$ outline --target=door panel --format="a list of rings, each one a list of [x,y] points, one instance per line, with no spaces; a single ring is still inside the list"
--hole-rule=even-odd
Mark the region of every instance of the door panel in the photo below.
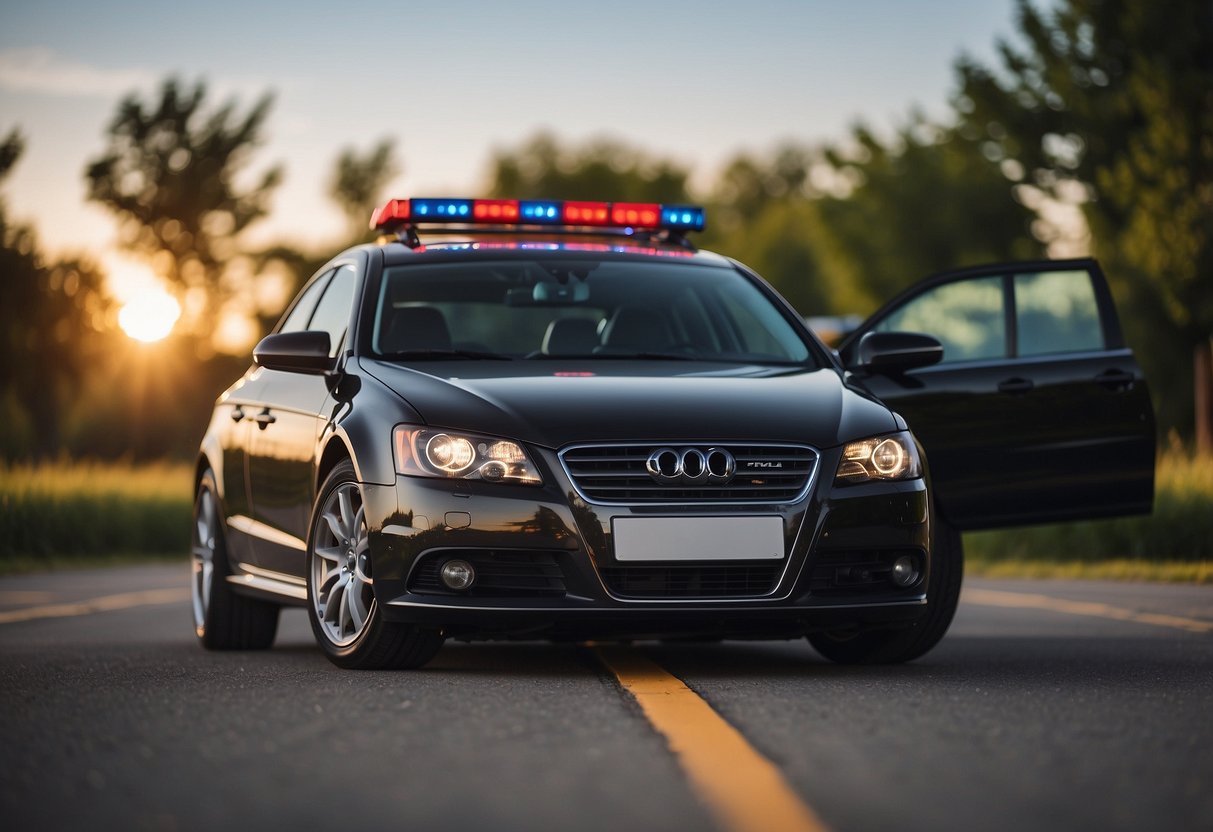
[[[328,394],[326,376],[265,370],[265,384],[257,410],[252,415],[249,466],[250,491],[252,496],[255,543],[254,563],[260,568],[302,577],[309,516],[314,498],[314,458],[317,438],[324,422],[319,415]]]
[[[857,372],[854,379],[904,416],[925,449],[940,508],[958,528],[968,529],[1149,512],[1153,495],[1154,425],[1147,389],[1131,351],[1124,347],[1107,287],[1094,261],[1080,260],[984,267],[930,279],[889,304],[840,346],[844,364],[853,364],[857,340],[868,331],[912,330],[934,335],[946,346],[943,362],[893,377]]]
[[[242,381],[217,408],[219,443],[222,456],[221,475],[225,518],[236,518],[237,522],[228,524],[226,541],[230,557],[236,562],[246,562],[251,555],[251,542],[238,521],[251,513],[247,477],[247,460],[251,426],[249,419],[262,390],[261,370],[255,369],[248,372]]]
[[[324,406],[335,376],[265,370],[258,410],[250,415],[256,426],[251,432],[249,464],[250,492],[253,506],[252,529],[256,566],[284,574],[303,578],[310,511],[316,496],[315,470],[318,437],[325,423]],[[358,271],[353,263],[340,265],[315,281],[313,286],[324,282],[321,293],[308,288],[280,328],[279,332],[312,330],[328,332],[334,359],[343,349],[358,284]],[[305,301],[310,306],[303,312]]]

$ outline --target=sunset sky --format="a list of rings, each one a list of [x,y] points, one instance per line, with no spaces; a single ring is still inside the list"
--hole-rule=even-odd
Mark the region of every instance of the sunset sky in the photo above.
[[[326,179],[340,147],[365,148],[383,136],[396,137],[404,171],[391,188],[396,195],[472,195],[483,186],[491,149],[516,145],[543,127],[570,141],[606,134],[689,164],[702,184],[731,153],[741,149],[761,151],[786,138],[805,140],[836,138],[857,118],[885,128],[916,107],[941,115],[952,87],[951,62],[963,51],[991,60],[996,37],[1012,32],[1012,0],[801,2],[786,0],[585,4],[542,2],[446,2],[433,4],[213,2],[209,3],[41,1],[0,5],[0,136],[18,126],[27,139],[27,151],[2,189],[12,217],[33,223],[48,250],[104,252],[115,240],[108,213],[84,201],[83,167],[104,148],[104,129],[122,95],[135,91],[148,100],[166,75],[208,80],[217,100],[234,95],[247,107],[265,90],[277,94],[264,147],[256,154],[250,173],[281,161],[288,177],[275,197],[273,217],[256,227],[255,238],[318,242],[338,237],[343,223],[325,195]]]

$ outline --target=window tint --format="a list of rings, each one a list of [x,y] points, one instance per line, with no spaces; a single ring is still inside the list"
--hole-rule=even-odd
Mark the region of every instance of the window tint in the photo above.
[[[899,331],[929,334],[940,340],[944,347],[943,362],[953,362],[1003,358],[1007,356],[1003,285],[1003,279],[998,276],[963,280],[940,285],[917,296],[885,318],[876,327],[877,331]]]
[[[535,260],[481,261],[453,264],[419,264],[386,269],[374,326],[373,347],[377,353],[391,355],[419,350],[476,350],[518,357],[583,354],[621,357],[672,352],[682,357],[712,360],[802,363],[810,359],[809,348],[776,306],[734,269],[696,264],[607,260],[545,258]]]
[[[1018,348],[1018,355],[1024,356],[1083,351],[1102,350],[1104,345],[1096,298],[1089,274],[1082,270],[1014,275],[1014,279]]]
[[[330,357],[336,356],[340,349],[349,322],[355,284],[355,273],[352,266],[342,266],[334,274],[308,326],[309,330],[328,332],[331,340]]]
[[[296,332],[306,330],[317,302],[332,273],[330,272],[312,282],[304,291],[280,328],[279,332]]]

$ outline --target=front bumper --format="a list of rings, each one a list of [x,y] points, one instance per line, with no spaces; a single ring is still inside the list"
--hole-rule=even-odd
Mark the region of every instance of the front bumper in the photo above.
[[[838,451],[826,451],[814,485],[797,503],[782,505],[605,506],[588,503],[579,496],[552,453],[541,456],[545,485],[536,487],[398,476],[394,486],[364,485],[376,595],[386,619],[441,630],[455,638],[514,638],[795,637],[814,630],[884,627],[911,623],[925,612],[929,556],[929,505],[926,480],[832,487]],[[672,516],[684,518],[778,514],[784,527],[784,556],[779,562],[634,564],[616,561],[612,546],[612,520],[619,517]],[[453,557],[487,563],[496,574],[515,575],[459,593],[448,590],[434,579],[438,562]],[[896,588],[880,570],[901,554],[912,554],[921,566],[921,578],[909,588]]]

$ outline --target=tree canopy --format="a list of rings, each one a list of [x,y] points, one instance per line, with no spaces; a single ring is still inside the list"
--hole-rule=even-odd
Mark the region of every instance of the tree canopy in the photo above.
[[[153,259],[157,272],[180,291],[199,287],[210,304],[222,294],[224,266],[238,254],[237,236],[269,211],[269,200],[282,178],[282,167],[270,167],[248,188],[238,184],[254,150],[263,140],[263,129],[273,99],[267,94],[243,114],[233,101],[208,110],[206,84],[185,85],[169,77],[149,104],[132,94],[122,101],[107,131],[107,148],[86,167],[89,198],[102,203],[119,217],[124,245]]]

